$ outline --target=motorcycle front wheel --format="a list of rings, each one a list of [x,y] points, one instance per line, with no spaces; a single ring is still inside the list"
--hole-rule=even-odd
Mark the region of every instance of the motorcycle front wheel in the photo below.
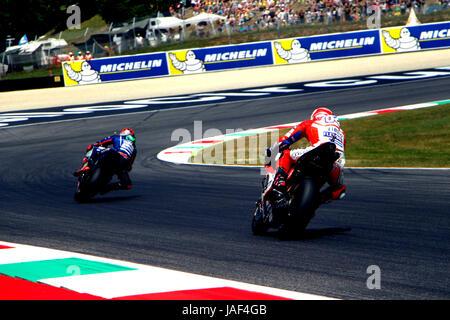
[[[96,195],[99,191],[99,189],[102,183],[102,172],[101,168],[96,168],[91,172],[87,173],[80,177],[77,183],[77,189],[74,198],[77,202],[85,202]]]

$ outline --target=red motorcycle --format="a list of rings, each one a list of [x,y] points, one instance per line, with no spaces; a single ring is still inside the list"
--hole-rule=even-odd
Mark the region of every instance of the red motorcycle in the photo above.
[[[303,154],[290,171],[286,180],[287,194],[283,195],[280,191],[274,188],[273,184],[275,177],[275,171],[271,164],[273,159],[265,165],[266,171],[266,175],[262,183],[263,190],[260,198],[257,202],[252,222],[252,232],[256,235],[262,235],[267,233],[270,229],[274,229],[278,231],[278,236],[282,239],[288,239],[299,235],[306,227],[315,214],[317,209],[321,203],[321,189],[324,185],[335,161],[339,158],[339,154],[336,150],[336,145],[331,142],[327,142]],[[288,199],[288,201],[281,201],[283,197]],[[271,153],[266,155],[270,157]]]

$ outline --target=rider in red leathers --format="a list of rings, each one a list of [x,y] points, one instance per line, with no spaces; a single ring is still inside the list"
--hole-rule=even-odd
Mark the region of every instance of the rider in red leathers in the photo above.
[[[284,198],[280,200],[285,203],[287,201],[286,196],[286,180],[291,169],[297,161],[303,154],[320,145],[326,142],[333,142],[336,146],[336,151],[341,155],[334,164],[329,176],[328,181],[329,187],[321,193],[321,203],[328,202],[333,200],[342,199],[345,195],[346,187],[343,183],[343,168],[345,164],[345,160],[344,151],[346,142],[344,133],[336,116],[333,115],[331,110],[324,107],[320,107],[313,112],[310,120],[306,120],[301,122],[291,129],[287,134],[280,138],[276,144],[271,149],[273,155],[278,151],[282,153],[277,164],[278,168],[274,182],[275,189],[279,190]],[[288,150],[291,145],[302,138],[306,138],[312,146],[304,149]]]

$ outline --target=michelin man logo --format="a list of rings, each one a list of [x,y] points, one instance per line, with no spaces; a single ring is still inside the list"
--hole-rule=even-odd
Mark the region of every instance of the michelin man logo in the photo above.
[[[408,51],[421,50],[419,40],[411,35],[410,31],[405,27],[401,29],[399,38],[393,38],[388,31],[384,30],[382,32],[387,46],[393,49],[397,52],[404,52]]]
[[[299,63],[304,62],[311,61],[310,55],[307,49],[301,47],[301,44],[299,40],[296,39],[292,41],[291,48],[290,50],[285,50],[279,42],[274,42],[275,47],[277,52],[280,57],[281,58],[285,60],[289,63]]]
[[[86,61],[83,61],[81,65],[81,71],[78,72],[73,70],[71,65],[69,64],[64,64],[64,67],[67,73],[67,76],[72,80],[76,82],[81,85],[87,84],[100,83],[101,81],[100,77],[97,71],[92,69],[90,64]]]
[[[169,52],[169,56],[172,62],[173,67],[178,70],[184,73],[185,74],[189,74],[205,72],[206,71],[204,65],[203,61],[197,59],[195,53],[190,50],[186,53],[186,57],[185,61],[180,61],[175,54]]]

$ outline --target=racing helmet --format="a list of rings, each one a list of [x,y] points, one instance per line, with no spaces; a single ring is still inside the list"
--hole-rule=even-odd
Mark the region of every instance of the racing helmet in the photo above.
[[[318,120],[322,118],[323,116],[332,115],[332,111],[329,109],[325,107],[320,107],[316,109],[315,109],[311,115],[311,120]]]
[[[123,128],[120,133],[120,137],[121,136],[125,137],[125,139],[135,142],[136,140],[135,136],[134,131],[133,129],[125,128]]]

